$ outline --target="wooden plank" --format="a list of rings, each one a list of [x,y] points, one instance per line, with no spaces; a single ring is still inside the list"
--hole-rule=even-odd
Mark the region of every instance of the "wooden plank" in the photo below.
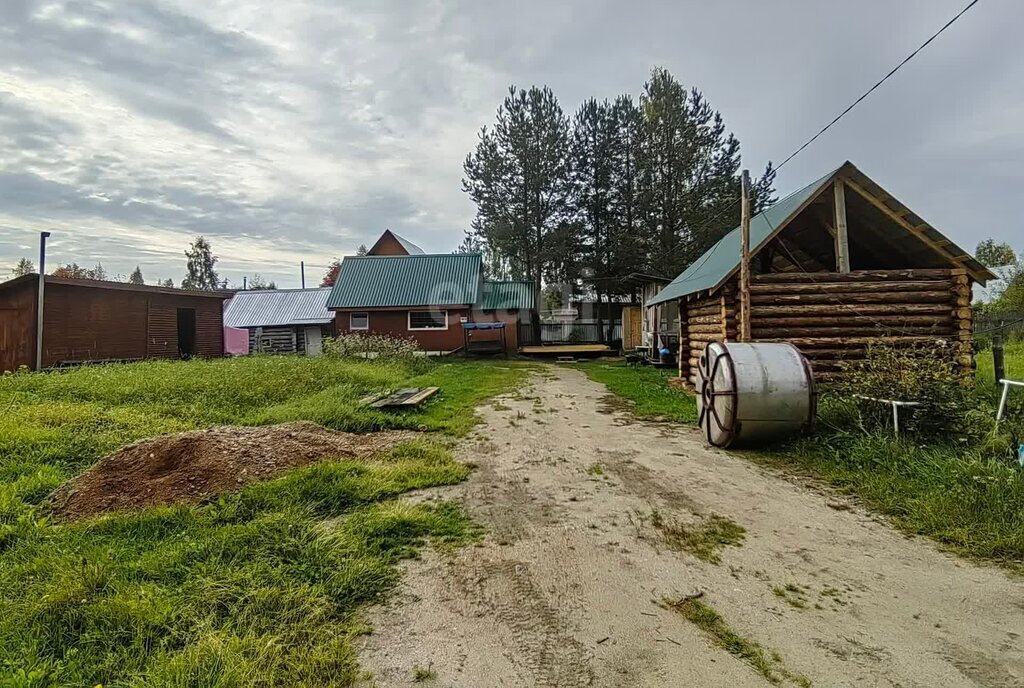
[[[836,233],[835,241],[836,271],[842,273],[850,273],[850,266],[846,209],[844,182],[842,178],[837,178],[834,182],[835,226]]]
[[[439,387],[428,387],[424,388],[404,388],[368,404],[373,408],[407,407],[417,405],[435,394],[439,391]]]
[[[597,353],[611,351],[609,346],[601,344],[581,344],[577,345],[565,345],[525,346],[520,348],[520,352],[526,354],[547,354],[551,355],[560,354],[583,353]]]

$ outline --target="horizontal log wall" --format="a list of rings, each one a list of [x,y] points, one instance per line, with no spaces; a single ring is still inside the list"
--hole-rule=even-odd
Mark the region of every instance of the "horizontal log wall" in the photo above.
[[[843,361],[862,358],[870,344],[914,345],[942,339],[967,346],[953,348],[959,365],[971,367],[971,281],[964,269],[903,269],[860,271],[845,273],[778,273],[755,276],[750,286],[752,340],[790,342],[799,347],[811,363],[818,379],[832,379],[840,374]]]
[[[732,285],[727,285],[715,294],[682,302],[680,306],[681,317],[679,363],[680,377],[695,386],[699,359],[708,343],[714,342],[733,341],[737,338],[737,325],[738,305],[736,298],[736,292]]]

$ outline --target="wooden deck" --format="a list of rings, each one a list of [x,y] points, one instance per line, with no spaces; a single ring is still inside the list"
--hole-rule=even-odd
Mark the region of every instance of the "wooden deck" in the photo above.
[[[602,344],[568,344],[564,345],[526,346],[519,348],[520,354],[539,356],[563,356],[572,355],[595,356],[614,353],[609,346]]]

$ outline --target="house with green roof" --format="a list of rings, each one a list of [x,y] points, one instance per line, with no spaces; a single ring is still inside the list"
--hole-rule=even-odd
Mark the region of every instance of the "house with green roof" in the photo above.
[[[463,348],[466,339],[463,325],[467,323],[503,323],[505,331],[504,343],[508,349],[517,349],[520,325],[529,325],[535,312],[536,296],[532,281],[492,281],[484,279],[483,262],[480,254],[414,254],[350,256],[343,259],[337,279],[327,299],[326,307],[334,313],[336,330],[339,334],[368,333],[414,338],[425,352],[439,354],[451,353]],[[474,330],[473,337],[500,337],[498,330]]]
[[[916,345],[940,342],[958,365],[971,366],[971,288],[974,283],[982,285],[995,276],[982,264],[854,166],[849,161],[789,195],[750,219],[750,286],[747,292],[740,286],[741,228],[731,230],[680,274],[645,301],[656,347],[677,340],[680,376],[695,381],[701,352],[712,341],[787,341],[797,345],[809,360],[818,379],[840,376],[844,361],[862,356],[870,344]],[[741,303],[749,304],[749,322],[741,321]]]

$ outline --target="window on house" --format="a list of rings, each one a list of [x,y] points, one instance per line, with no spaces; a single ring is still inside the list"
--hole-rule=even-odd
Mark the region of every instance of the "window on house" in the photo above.
[[[448,329],[448,315],[447,311],[437,311],[426,310],[422,311],[409,311],[408,318],[408,330],[414,330],[443,329]]]
[[[368,330],[368,312],[352,312],[350,315],[350,319],[349,330]]]

